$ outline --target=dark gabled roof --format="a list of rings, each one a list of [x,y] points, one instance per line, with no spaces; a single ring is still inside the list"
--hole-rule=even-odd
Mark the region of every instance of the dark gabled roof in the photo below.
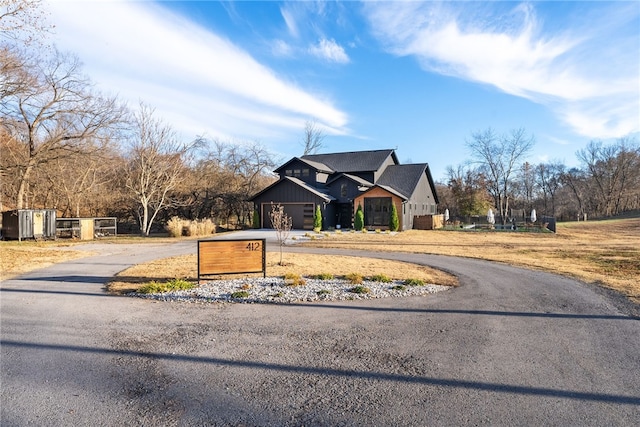
[[[304,155],[300,159],[319,163],[327,166],[335,172],[341,172],[345,173],[354,172],[373,172],[378,170],[391,155],[395,164],[399,163],[394,150],[390,149],[384,150],[379,150],[323,154]]]
[[[335,200],[335,198],[322,190],[312,186],[301,180],[297,178],[293,177],[287,177],[289,176],[283,178],[289,180],[310,192],[326,200],[327,202]]]
[[[297,178],[288,176],[286,176],[281,179],[275,182],[253,196],[248,201],[252,201],[269,190],[285,181],[289,181],[301,187],[307,191],[323,199],[328,202],[336,200],[334,197],[320,189],[316,188]]]
[[[347,178],[353,181],[357,184],[361,186],[372,187],[374,184],[364,179],[354,175],[343,173],[340,174],[336,175],[333,179],[329,180],[326,184],[329,185],[339,179],[343,177]]]
[[[380,188],[386,191],[399,197],[405,201],[409,199],[409,197],[408,197],[391,187],[390,186],[382,185],[375,184],[374,186],[370,188],[363,192],[363,194],[364,194],[376,188]]]
[[[277,168],[274,172],[278,173],[292,163],[296,161],[299,161],[306,164],[311,167],[320,172],[333,173],[334,171],[326,165],[319,162],[304,158],[294,157],[284,164]]]
[[[413,193],[418,183],[422,176],[428,168],[428,164],[409,164],[405,165],[396,165],[388,166],[376,183],[378,185],[382,187],[387,186],[396,190],[409,199]]]

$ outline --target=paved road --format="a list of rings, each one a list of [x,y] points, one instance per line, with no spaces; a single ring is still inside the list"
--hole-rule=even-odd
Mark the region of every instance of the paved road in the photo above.
[[[640,419],[640,322],[631,307],[587,285],[557,276],[477,260],[410,254],[370,254],[436,266],[459,274],[461,287],[427,297],[317,304],[271,305],[212,305],[165,303],[105,295],[102,285],[110,276],[132,264],[175,254],[195,252],[195,241],[171,245],[86,245],[104,253],[54,266],[0,283],[1,341],[1,420],[2,426],[127,425],[636,425]]]

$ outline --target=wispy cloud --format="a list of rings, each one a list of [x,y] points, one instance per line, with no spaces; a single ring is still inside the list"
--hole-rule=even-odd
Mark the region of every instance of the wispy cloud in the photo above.
[[[351,62],[344,48],[336,40],[325,35],[329,31],[335,27],[335,20],[343,16],[335,10],[339,8],[324,2],[310,2],[289,2],[280,7],[280,13],[283,18],[287,31],[293,40],[287,45],[289,49],[286,53],[290,55],[294,52],[301,55],[309,55],[328,63],[346,64]],[[271,44],[277,48],[280,40]],[[281,51],[276,49],[274,55]],[[329,10],[336,12],[332,14]]]
[[[397,3],[368,3],[365,9],[373,31],[388,51],[400,56],[415,56],[425,70],[491,85],[507,93],[528,99],[546,106],[577,133],[589,137],[613,137],[639,131],[640,95],[637,31],[633,34],[615,34],[616,29],[606,17],[602,17],[603,25],[596,20],[583,28],[567,28],[554,32],[544,30],[544,24],[531,4],[518,4],[505,11],[503,7],[492,16],[483,15],[466,3],[462,4],[401,2]],[[609,43],[631,44],[630,49],[613,49],[601,43],[603,32]],[[603,64],[616,64],[616,67],[603,67]],[[635,7],[635,17],[637,23],[638,8]],[[624,6],[633,15],[634,9]]]
[[[278,39],[274,40],[270,43],[272,54],[277,57],[289,57],[293,55],[294,51],[293,47],[284,40]]]
[[[288,29],[290,35],[294,37],[298,37],[299,33],[296,20],[291,10],[281,6],[280,11],[282,16]]]
[[[553,143],[554,144],[564,146],[570,146],[571,142],[565,139],[560,138],[550,135],[543,135],[542,138],[547,140]]]
[[[56,42],[60,48],[74,52],[85,64],[86,71],[102,90],[117,94],[134,105],[140,100],[150,104],[187,137],[202,133],[217,137],[262,138],[293,130],[298,131],[302,122],[309,118],[314,118],[335,132],[342,132],[347,124],[347,115],[322,96],[304,90],[259,62],[228,40],[202,28],[152,3],[106,2],[56,2],[51,4],[52,18],[56,25]]]
[[[317,44],[310,47],[309,52],[313,55],[321,59],[340,64],[345,64],[349,62],[349,58],[343,47],[339,45],[332,39],[321,38]]]

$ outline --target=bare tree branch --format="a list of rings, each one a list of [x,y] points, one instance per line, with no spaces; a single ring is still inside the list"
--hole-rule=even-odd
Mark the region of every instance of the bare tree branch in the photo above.
[[[27,45],[43,35],[42,34],[51,30],[53,28],[47,22],[47,14],[44,7],[45,3],[43,0],[0,0],[0,38],[21,42]]]
[[[323,147],[323,143],[325,136],[326,136],[322,130],[315,121],[305,121],[304,135],[301,142],[303,146],[303,155],[313,154],[317,153],[318,150]]]
[[[499,136],[489,127],[486,131],[472,133],[472,140],[466,143],[476,161],[487,178],[488,189],[501,216],[504,224],[509,212],[509,202],[511,195],[512,175],[516,170],[516,165],[533,147],[535,140],[533,136],[527,136],[523,128],[513,130],[508,134]]]
[[[20,141],[28,150],[28,155],[23,164],[19,165],[21,174],[16,206],[22,209],[24,202],[24,195],[34,171],[41,165],[59,158],[70,153],[90,155],[102,149],[104,143],[110,141],[115,132],[120,129],[125,117],[125,109],[117,103],[116,98],[104,98],[92,90],[91,82],[81,73],[81,66],[77,59],[55,51],[51,57],[43,58],[28,58],[23,60],[13,74],[26,76],[27,83],[3,94],[0,110],[0,124],[16,141]]]
[[[172,128],[153,116],[155,110],[141,103],[139,111],[135,115],[135,122],[129,148],[128,163],[125,173],[126,188],[130,191],[131,196],[139,207],[138,214],[141,230],[144,235],[149,235],[154,221],[159,212],[173,204],[172,194],[186,178],[185,170],[188,164],[188,155],[201,144],[199,138],[187,144],[180,142]]]

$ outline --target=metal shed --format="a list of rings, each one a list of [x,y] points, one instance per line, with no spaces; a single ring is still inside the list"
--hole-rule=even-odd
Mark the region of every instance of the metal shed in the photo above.
[[[19,210],[5,211],[2,215],[2,234],[5,239],[21,240],[24,239],[55,239],[56,235],[56,209],[17,209]]]

